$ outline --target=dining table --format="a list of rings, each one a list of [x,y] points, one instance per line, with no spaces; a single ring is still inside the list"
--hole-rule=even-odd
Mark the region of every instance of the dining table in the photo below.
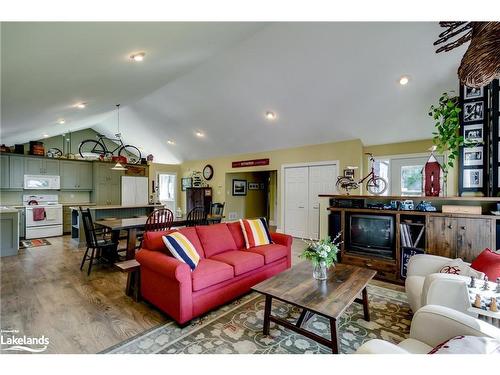
[[[144,230],[147,219],[146,215],[140,217],[104,219],[95,221],[96,224],[111,231],[111,240],[115,243],[119,243],[120,231],[128,231],[126,253],[126,260],[135,259],[135,253],[137,238],[137,230]],[[184,215],[180,217],[175,217],[172,223],[172,228],[185,226],[188,224],[187,215]],[[217,215],[213,215],[209,214],[207,217],[207,222],[210,223],[218,222],[225,216]]]

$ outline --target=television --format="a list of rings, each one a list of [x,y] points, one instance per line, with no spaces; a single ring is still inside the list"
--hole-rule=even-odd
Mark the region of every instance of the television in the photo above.
[[[348,224],[349,222],[348,238],[346,251],[354,253],[392,259],[394,259],[395,248],[394,244],[395,234],[395,220],[394,216],[388,215],[371,215],[353,214],[349,216]]]

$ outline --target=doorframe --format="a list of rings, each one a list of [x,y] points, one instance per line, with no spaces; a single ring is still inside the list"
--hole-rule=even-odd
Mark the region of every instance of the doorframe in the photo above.
[[[290,168],[305,167],[320,166],[331,165],[335,165],[337,169],[339,175],[340,171],[339,170],[340,164],[339,160],[332,160],[330,161],[318,161],[314,162],[292,163],[282,164],[280,170],[281,175],[279,179],[281,185],[279,189],[280,195],[280,219],[278,224],[277,231],[283,233],[285,226],[285,193],[286,195],[285,186],[285,169]]]
[[[156,173],[155,184],[158,190],[158,202],[159,200],[159,175],[162,174],[175,175],[175,181],[174,206],[174,216],[175,214],[175,210],[177,209],[177,205],[179,196],[179,184],[178,173],[176,172],[165,172],[157,171]]]

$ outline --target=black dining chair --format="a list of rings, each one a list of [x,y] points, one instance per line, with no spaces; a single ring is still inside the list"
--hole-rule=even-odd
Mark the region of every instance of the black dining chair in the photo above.
[[[189,226],[206,225],[208,224],[207,219],[207,213],[203,207],[194,207],[188,214],[186,220],[186,226],[191,227]]]
[[[162,209],[157,209],[152,212],[148,217],[145,225],[144,232],[158,231],[162,231],[169,230],[172,226],[174,218],[173,212],[166,208],[160,208]]]
[[[211,224],[221,223],[225,205],[225,202],[221,203],[212,203],[210,213],[212,216],[216,216],[218,218],[211,218],[210,221]]]
[[[88,208],[84,210],[80,207],[81,216],[85,235],[86,237],[86,250],[79,269],[82,270],[86,260],[89,260],[87,275],[91,275],[90,274],[94,261],[102,257],[102,253],[107,251],[113,253],[116,249],[118,244],[104,237],[106,233],[101,233],[95,228],[91,214],[90,209]],[[90,255],[88,255],[90,249],[91,251]],[[102,234],[103,237],[99,238]]]

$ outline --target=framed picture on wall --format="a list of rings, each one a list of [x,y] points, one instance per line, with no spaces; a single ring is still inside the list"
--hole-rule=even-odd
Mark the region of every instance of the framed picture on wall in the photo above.
[[[484,162],[483,147],[464,147],[463,150],[463,165],[466,166],[479,166],[483,165]]]
[[[464,98],[465,100],[469,99],[473,99],[482,98],[483,96],[483,87],[479,88],[473,88],[465,86],[464,87]]]
[[[260,189],[260,185],[259,183],[249,182],[248,185],[248,190],[258,190]]]
[[[192,178],[188,177],[190,178],[182,178],[181,181],[181,189],[182,191],[186,191],[187,188],[191,188],[192,186]]]
[[[463,116],[464,122],[468,122],[479,121],[483,120],[484,116],[484,102],[482,101],[477,101],[473,102],[467,102],[463,104],[464,110]]]
[[[474,124],[472,125],[465,125],[464,128],[464,140],[466,141],[478,143],[482,143],[483,141],[483,124]]]
[[[232,195],[235,196],[246,196],[247,194],[247,180],[233,179],[232,182]]]
[[[479,189],[483,187],[483,170],[481,169],[465,169],[463,172],[463,188],[474,189]]]

